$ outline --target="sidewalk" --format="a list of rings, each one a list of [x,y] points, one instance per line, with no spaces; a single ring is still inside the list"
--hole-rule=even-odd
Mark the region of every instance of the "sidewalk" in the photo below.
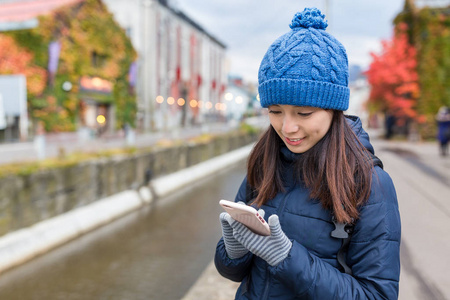
[[[202,274],[194,285],[182,299],[183,300],[208,300],[212,299],[217,300],[227,300],[234,299],[235,294],[239,284],[226,279],[218,274],[215,267],[213,262],[211,262]]]
[[[402,266],[400,284],[400,300],[411,300],[434,299],[440,300],[450,299],[450,279],[448,271],[450,267],[450,242],[448,231],[450,224],[450,157],[442,158],[439,154],[437,143],[417,142],[384,141],[376,138],[376,134],[372,132],[371,137],[376,153],[384,163],[385,169],[392,177],[397,191],[402,222],[402,235],[401,258]],[[238,284],[223,278],[216,271],[212,262],[182,300],[233,299]]]
[[[437,143],[410,143],[375,141],[375,146],[385,166],[385,170],[390,174],[396,187],[402,223],[402,236],[401,253],[402,271],[400,281],[400,299],[408,300],[423,299],[434,299],[439,300],[450,299],[450,279],[448,271],[450,267],[450,241],[448,231],[450,224],[450,157],[439,157]]]

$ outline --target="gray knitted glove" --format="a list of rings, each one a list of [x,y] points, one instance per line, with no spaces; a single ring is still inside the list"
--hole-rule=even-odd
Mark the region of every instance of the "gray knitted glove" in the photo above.
[[[233,220],[230,215],[226,212],[222,212],[220,215],[220,219],[222,228],[222,234],[225,246],[226,251],[229,258],[234,259],[242,257],[249,251],[240,243],[234,238],[233,234],[233,230],[228,221],[227,220],[228,218]]]
[[[271,236],[262,236],[254,233],[241,223],[231,218],[226,218],[233,229],[233,234],[234,238],[249,250],[249,251],[265,260],[270,266],[276,266],[287,257],[292,246],[292,242],[287,237],[282,230],[279,222],[279,218],[276,214],[269,216],[268,222],[271,232]]]
[[[222,234],[225,246],[226,251],[229,258],[234,259],[242,257],[248,253],[248,249],[246,248],[234,238],[233,234],[233,230],[229,223],[230,222],[226,220],[234,220],[228,213],[224,212],[220,214],[220,218],[222,229]],[[257,211],[263,218],[265,213],[265,212],[261,209]],[[246,204],[241,201],[237,203]]]

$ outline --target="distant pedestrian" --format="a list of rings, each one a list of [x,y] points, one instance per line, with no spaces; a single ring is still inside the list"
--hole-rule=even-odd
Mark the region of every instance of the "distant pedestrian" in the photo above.
[[[346,51],[342,44],[325,31],[327,24],[322,13],[316,8],[307,8],[301,13],[296,14],[290,26],[292,30],[279,38],[270,46],[260,65],[259,74],[259,92],[261,105],[268,109],[270,125],[255,146],[248,160],[248,172],[234,200],[248,203],[260,209],[271,230],[270,237],[256,234],[224,212],[220,216],[223,236],[218,243],[215,255],[215,267],[224,277],[241,283],[235,299],[398,299],[400,264],[399,255],[401,227],[395,188],[388,174],[383,170],[359,118],[342,114],[349,106],[348,67]]]
[[[394,134],[394,127],[396,123],[396,118],[393,114],[387,113],[385,116],[385,131],[386,129],[385,138],[388,140],[392,138]]]
[[[436,114],[436,119],[438,126],[438,131],[437,138],[440,144],[440,152],[442,156],[444,156],[448,155],[449,151],[448,149],[448,145],[450,141],[450,108],[445,106],[444,106],[439,109],[437,116]]]

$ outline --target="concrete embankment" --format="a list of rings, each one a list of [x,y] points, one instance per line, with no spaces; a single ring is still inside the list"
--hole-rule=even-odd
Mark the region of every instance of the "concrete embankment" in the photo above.
[[[130,190],[135,190],[148,183],[150,179],[155,179],[195,165],[199,163],[229,152],[254,142],[257,138],[257,132],[253,131],[238,130],[218,135],[201,135],[193,139],[173,140],[161,140],[158,145],[149,148],[119,149],[113,151],[93,153],[87,157],[83,154],[63,157],[58,159],[28,164],[4,166],[0,169],[0,236],[25,228],[103,199]]]
[[[37,223],[33,225],[7,234],[0,238],[0,273],[14,267],[80,236],[98,227],[108,223],[126,214],[150,203],[159,197],[164,196],[203,177],[219,172],[231,165],[244,160],[248,156],[253,144],[246,146],[187,168],[153,180],[149,184],[134,190],[130,189],[99,200],[85,206],[77,208],[58,216]]]

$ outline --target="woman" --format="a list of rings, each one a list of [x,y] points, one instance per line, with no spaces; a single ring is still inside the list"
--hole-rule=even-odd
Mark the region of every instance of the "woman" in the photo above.
[[[347,58],[344,47],[324,30],[327,25],[319,9],[306,9],[295,16],[290,26],[292,30],[275,41],[270,47],[262,61],[259,72],[259,92],[262,106],[268,108],[271,125],[256,144],[248,160],[248,173],[234,201],[250,202],[260,208],[271,229],[271,235],[266,237],[257,235],[225,213],[220,214],[223,235],[217,246],[215,260],[217,270],[225,277],[241,283],[236,295],[237,299],[397,299],[400,267],[399,257],[400,237],[400,220],[395,190],[389,175],[378,165],[374,166],[373,149],[358,117],[345,117],[343,111],[347,109],[349,99]],[[256,192],[256,197],[249,200],[249,188]]]

